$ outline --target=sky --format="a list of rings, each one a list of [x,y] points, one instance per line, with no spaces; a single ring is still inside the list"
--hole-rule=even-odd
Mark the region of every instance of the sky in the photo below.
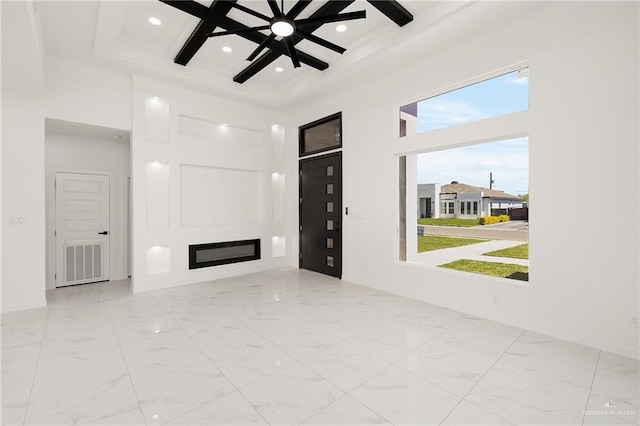
[[[489,187],[489,174],[493,172],[494,188],[515,195],[528,193],[528,137],[493,142],[418,155],[418,183],[436,183],[447,184],[453,180],[476,186]],[[528,109],[528,77],[518,77],[517,71],[418,102],[418,133],[504,114]]]

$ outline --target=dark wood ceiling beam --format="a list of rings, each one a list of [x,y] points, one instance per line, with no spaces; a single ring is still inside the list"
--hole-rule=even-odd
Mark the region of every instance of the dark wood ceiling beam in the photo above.
[[[208,34],[214,31],[216,27],[220,26],[220,22],[226,17],[232,6],[238,0],[215,0],[208,9],[206,15],[202,17],[200,22],[194,30],[175,58],[174,63],[186,66],[187,64],[208,39]],[[198,7],[192,7],[195,12]],[[170,5],[177,7],[172,4]]]
[[[296,50],[300,62],[319,70],[323,70],[328,68],[328,63],[303,52],[299,50]],[[224,17],[220,22],[220,27],[228,31],[250,28],[228,17]],[[237,35],[250,41],[260,44],[269,37],[262,33],[258,31],[254,32],[240,33]],[[280,55],[289,55],[285,47],[281,41],[273,40],[268,42],[267,46],[272,52],[276,52]]]
[[[207,7],[195,1],[191,0],[158,0],[161,2],[201,19],[205,19],[209,10]]]
[[[413,15],[406,9],[395,0],[367,0],[370,4],[381,12],[394,22],[401,27],[407,24],[413,20]]]
[[[272,63],[281,56],[286,53],[281,44],[279,50],[272,49],[254,61],[232,79],[238,83],[243,83]],[[334,15],[338,14],[356,0],[333,0],[325,3],[315,12],[309,18]],[[312,33],[323,25],[318,24],[304,28],[307,32]],[[296,44],[303,40],[302,38],[293,38],[293,44]],[[303,59],[302,52],[298,51],[298,55],[301,62],[306,63]],[[328,69],[328,64],[326,66],[320,70]]]

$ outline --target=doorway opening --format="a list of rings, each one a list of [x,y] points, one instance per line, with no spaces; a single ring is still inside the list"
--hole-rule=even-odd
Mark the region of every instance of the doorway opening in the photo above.
[[[130,236],[130,131],[52,119],[45,119],[46,208],[47,212],[46,264],[47,268],[46,289],[105,281],[125,280],[130,276],[130,257],[131,253]]]

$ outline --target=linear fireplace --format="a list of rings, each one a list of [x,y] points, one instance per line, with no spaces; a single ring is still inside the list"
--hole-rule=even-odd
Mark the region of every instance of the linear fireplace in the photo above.
[[[189,269],[195,269],[221,265],[249,261],[261,259],[260,239],[247,240],[222,242],[201,244],[189,245]]]

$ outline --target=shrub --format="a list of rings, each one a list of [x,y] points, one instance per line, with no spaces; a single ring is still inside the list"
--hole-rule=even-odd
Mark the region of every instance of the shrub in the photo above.
[[[508,215],[502,215],[498,216],[483,216],[478,219],[480,225],[488,225],[497,223],[502,222],[507,222],[509,219]]]

